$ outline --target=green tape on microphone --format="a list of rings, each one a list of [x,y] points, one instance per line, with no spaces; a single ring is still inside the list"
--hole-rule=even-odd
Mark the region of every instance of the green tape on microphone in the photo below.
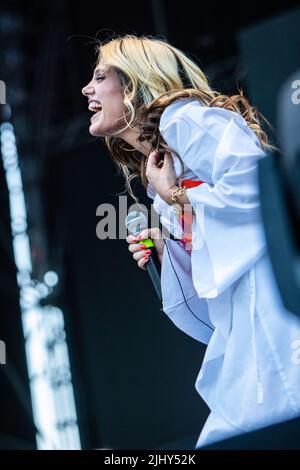
[[[155,247],[154,243],[152,239],[144,239],[140,241],[137,243],[145,245],[148,248]]]

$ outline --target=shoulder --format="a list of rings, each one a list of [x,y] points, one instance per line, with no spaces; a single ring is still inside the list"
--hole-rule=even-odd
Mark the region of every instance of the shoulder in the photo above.
[[[181,121],[189,114],[191,109],[195,109],[197,108],[204,107],[200,100],[193,98],[180,98],[167,106],[162,113],[160,120],[159,130],[162,131],[167,127],[169,123],[175,120]]]
[[[168,125],[170,121],[177,120],[195,120],[200,125],[204,123],[210,124],[209,123],[216,120],[220,122],[227,122],[232,119],[236,120],[241,125],[246,126],[247,124],[243,117],[239,113],[218,107],[210,107],[203,104],[198,98],[181,98],[167,106],[163,112],[160,119],[160,130],[162,130]]]
[[[210,107],[203,104],[198,98],[183,98],[177,100],[166,107],[161,116],[160,121],[159,129],[163,136],[167,137],[172,134],[190,135],[191,131],[197,130],[202,133],[204,132],[214,139],[219,140],[222,135],[229,124],[233,124],[238,128],[256,140],[256,136],[250,128],[245,120],[239,113],[218,107]]]
[[[160,119],[160,130],[164,129],[169,122],[175,118],[183,118],[187,111],[191,106],[195,107],[196,106],[202,106],[199,100],[192,98],[182,98],[175,101],[166,107],[163,112]]]

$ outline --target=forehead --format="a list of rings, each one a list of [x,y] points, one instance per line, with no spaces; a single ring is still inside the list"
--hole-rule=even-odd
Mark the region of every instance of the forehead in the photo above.
[[[106,72],[110,71],[111,67],[107,64],[106,64],[101,61],[96,65],[96,66],[94,70],[94,72]]]
[[[95,70],[94,68],[94,73],[99,72],[106,73],[110,70],[106,67],[96,66]]]

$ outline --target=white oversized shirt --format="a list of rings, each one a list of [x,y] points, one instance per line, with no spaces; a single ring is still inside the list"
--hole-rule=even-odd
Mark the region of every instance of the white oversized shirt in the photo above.
[[[202,180],[203,184],[187,189],[187,194],[195,213],[192,225],[192,252],[187,251],[181,242],[167,239],[162,261],[161,279],[164,311],[176,326],[195,339],[208,345],[201,369],[196,380],[196,389],[209,406],[216,423],[215,429],[211,419],[209,425],[212,429],[211,435],[206,431],[201,445],[300,415],[300,320],[284,308],[275,281],[271,267],[261,218],[258,179],[258,159],[266,157],[258,139],[240,114],[220,108],[203,106],[198,99],[179,99],[167,107],[162,114],[160,122],[160,131],[167,144],[179,154],[184,164],[183,179]],[[160,215],[161,222],[176,238],[181,238],[182,230],[172,208],[148,184],[147,195],[154,199],[154,208]],[[176,155],[172,153],[175,172],[178,177],[181,172],[180,163]],[[225,423],[224,432],[219,425],[221,419]]]

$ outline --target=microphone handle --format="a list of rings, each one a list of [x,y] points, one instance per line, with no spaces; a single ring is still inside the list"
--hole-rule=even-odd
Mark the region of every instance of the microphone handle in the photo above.
[[[145,266],[147,270],[153,285],[158,296],[160,301],[162,302],[162,298],[161,283],[160,277],[161,267],[160,269],[161,264],[158,258],[154,243],[152,239],[144,239],[138,242],[140,244],[144,244],[149,248],[153,248],[150,256]]]
[[[142,243],[146,244],[147,248],[154,248],[150,256],[148,261],[145,266],[146,266],[148,272],[151,279],[152,283],[159,298],[160,302],[162,302],[161,280],[160,276],[161,270],[161,264],[158,257],[153,241],[151,239],[147,239],[139,242],[141,245]],[[182,241],[179,239],[170,234],[170,239],[176,241]],[[158,271],[157,266],[159,266],[159,270]]]
[[[146,264],[146,268],[151,279],[153,285],[158,296],[160,301],[162,301],[161,283],[160,276],[157,269],[153,257],[152,259],[153,254],[152,253],[149,259]]]

